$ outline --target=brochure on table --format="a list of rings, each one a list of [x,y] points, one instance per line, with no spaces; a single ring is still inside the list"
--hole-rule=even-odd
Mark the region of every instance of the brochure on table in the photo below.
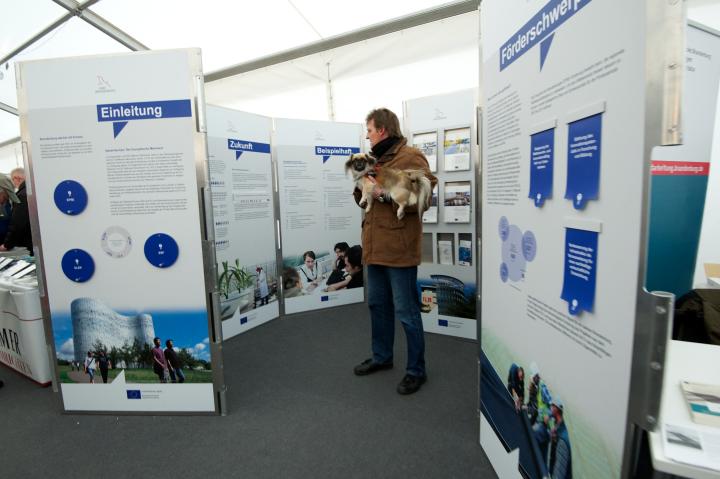
[[[209,297],[214,285],[205,283],[204,249],[209,248],[205,241],[200,187],[207,184],[205,135],[199,132],[198,104],[203,109],[200,49],[188,49],[20,62],[17,70],[22,140],[27,146],[26,163],[30,165],[29,202],[34,217],[33,236],[39,250],[46,296],[42,306],[53,332],[56,369],[65,411],[214,413],[220,408],[215,393],[221,381],[220,358],[210,331]],[[161,367],[165,356],[178,357],[180,369]],[[105,384],[103,351],[112,364]],[[63,78],[61,93],[49,79]],[[159,338],[162,353],[152,350],[155,337]]]
[[[215,106],[207,105],[207,118],[210,183],[212,195],[215,247],[223,333],[223,338],[227,339],[279,316],[279,276],[277,265],[276,228],[272,162],[270,140],[273,122],[270,118]]]
[[[276,119],[274,143],[278,175],[283,263],[282,267],[284,308],[286,314],[325,308],[364,301],[364,287],[328,291],[328,280],[336,264],[337,257],[333,248],[337,243],[346,242],[350,247],[361,244],[361,212],[352,195],[354,183],[345,170],[345,163],[351,154],[361,152],[362,125],[304,120]]]
[[[707,243],[704,250],[699,250],[701,229],[708,231],[718,227],[720,220],[716,203],[708,202],[706,210],[706,190],[711,194],[709,180],[711,155],[716,122],[716,110],[720,72],[720,36],[689,25],[687,29],[686,61],[682,103],[683,145],[654,148],[653,152],[650,221],[650,236],[648,254],[647,286],[649,290],[669,291],[679,297],[691,290],[695,284],[705,282],[703,263],[716,257],[717,246]]]
[[[644,176],[645,66],[645,2],[582,0],[484,0],[481,7],[483,112],[482,315],[481,442],[486,450],[501,451],[490,458],[501,477],[515,477],[519,466],[525,478],[564,477],[620,478],[626,437],[633,343],[642,240]],[[520,463],[503,470],[512,454],[516,454]]]
[[[465,90],[456,92],[406,101],[404,123],[410,142],[425,154],[439,183],[433,194],[432,206],[423,216],[423,233],[430,238],[423,242],[423,262],[418,269],[418,286],[421,297],[423,322],[425,331],[473,339],[477,337],[476,317],[477,269],[473,253],[476,244],[474,192],[475,184],[475,165],[478,151],[474,125],[476,98],[474,90]],[[438,150],[437,144],[444,146]]]

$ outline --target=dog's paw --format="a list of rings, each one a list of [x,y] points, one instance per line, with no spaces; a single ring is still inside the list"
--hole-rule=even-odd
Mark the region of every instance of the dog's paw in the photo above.
[[[359,204],[360,207],[362,208],[366,208],[368,206],[368,202],[365,200],[366,201],[361,201]]]
[[[397,216],[398,220],[402,220],[403,219],[405,215],[404,211],[400,210],[397,211]]]

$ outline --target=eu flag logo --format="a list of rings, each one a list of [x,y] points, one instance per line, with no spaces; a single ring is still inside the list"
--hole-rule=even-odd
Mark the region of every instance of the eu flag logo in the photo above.
[[[439,326],[448,327],[449,325],[448,320],[438,320],[438,322]]]
[[[128,399],[141,399],[141,391],[139,390],[126,390],[127,398]]]
[[[322,296],[321,299],[322,302],[328,301],[329,300],[329,296]]]

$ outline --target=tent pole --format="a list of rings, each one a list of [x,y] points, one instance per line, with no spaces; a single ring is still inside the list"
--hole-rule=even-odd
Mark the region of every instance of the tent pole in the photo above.
[[[66,9],[115,40],[133,51],[140,51],[149,50],[149,48],[99,15],[86,8],[78,2],[74,0],[53,0],[53,2]],[[96,2],[87,2],[91,4]]]
[[[19,137],[15,137],[4,141],[0,142],[0,148],[11,145],[15,143],[17,143],[21,141],[21,138]]]
[[[18,109],[11,106],[4,103],[0,102],[0,110],[3,110],[14,115],[18,116]]]
[[[76,10],[72,11],[64,15],[22,44],[0,59],[0,65],[5,63],[11,59],[16,55],[55,29],[83,10],[88,8],[100,0],[89,0],[82,5],[79,5]]]
[[[327,69],[327,79],[326,88],[327,92],[328,112],[328,117],[329,121],[335,121],[334,98],[333,93],[331,76],[330,69],[330,62],[326,63]]]
[[[479,0],[459,0],[454,2],[366,27],[295,48],[232,66],[206,74],[205,79],[206,83],[226,78],[314,54],[388,34],[464,14],[477,11],[479,6]]]

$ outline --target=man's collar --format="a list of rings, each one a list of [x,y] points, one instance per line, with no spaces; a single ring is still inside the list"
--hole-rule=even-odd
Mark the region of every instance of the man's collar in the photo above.
[[[394,138],[395,142],[381,155],[378,158],[378,163],[384,163],[392,159],[399,150],[401,148],[407,144],[407,139],[403,137],[398,138]]]

